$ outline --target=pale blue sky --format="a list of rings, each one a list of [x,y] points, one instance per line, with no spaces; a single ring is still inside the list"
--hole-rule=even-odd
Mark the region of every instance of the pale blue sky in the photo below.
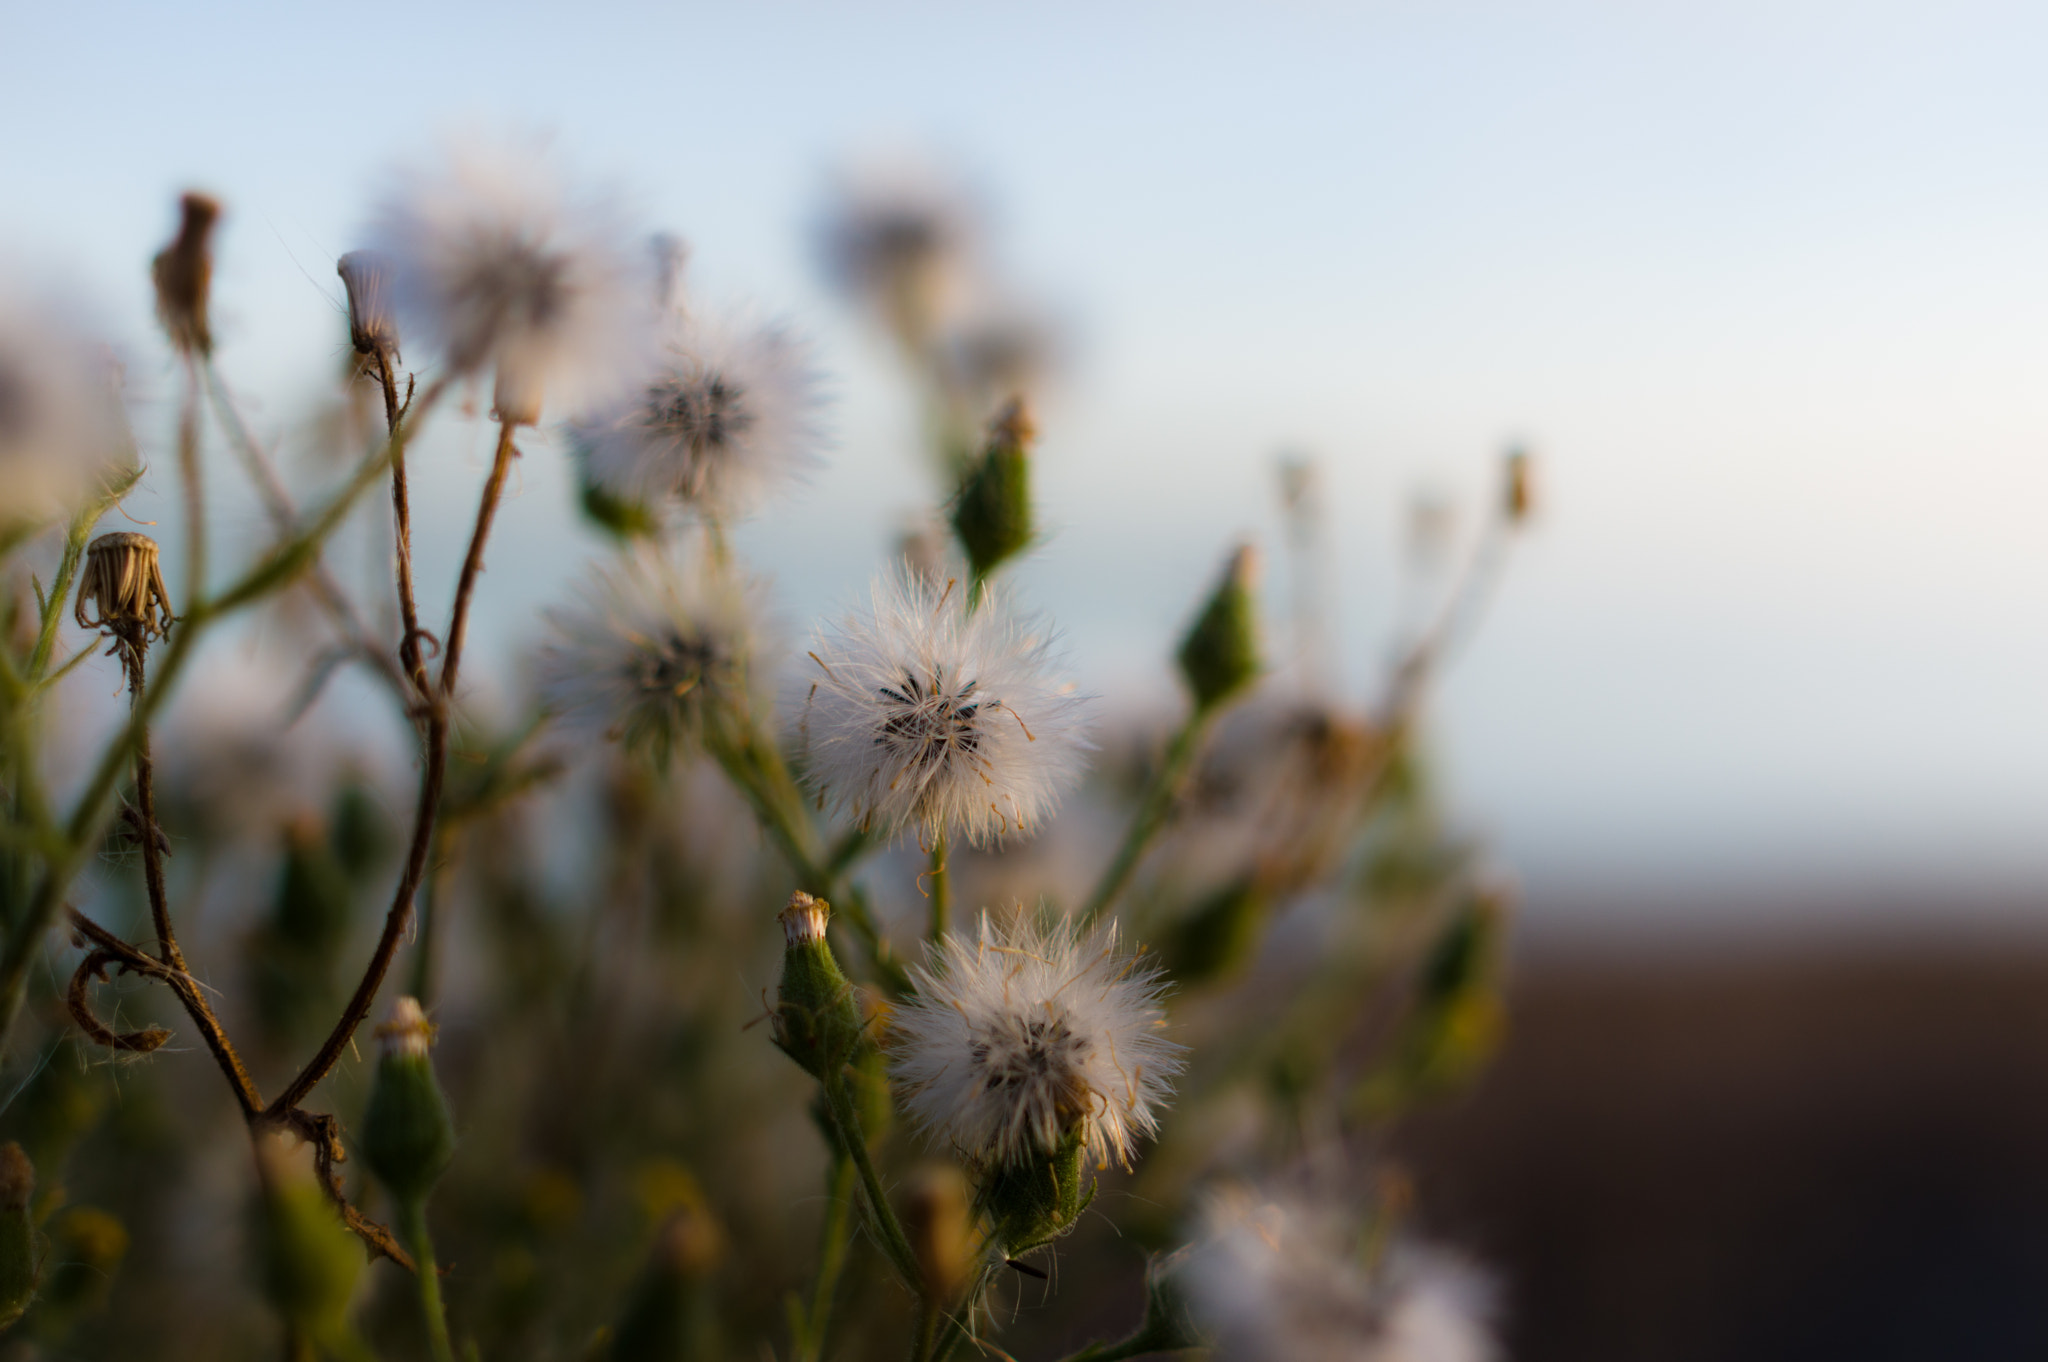
[[[794,617],[846,597],[879,555],[892,517],[923,496],[892,371],[817,288],[801,230],[828,169],[863,148],[917,145],[963,160],[1003,213],[1002,255],[1074,322],[1079,362],[1044,416],[1043,488],[1056,536],[1024,574],[1029,593],[1066,620],[1084,676],[1114,697],[1147,694],[1182,614],[1233,535],[1271,532],[1270,458],[1281,445],[1313,449],[1331,465],[1350,683],[1360,687],[1382,654],[1399,513],[1415,485],[1471,491],[1505,438],[1526,436],[1545,456],[1546,517],[1439,711],[1457,806],[1538,889],[1696,881],[2048,885],[2048,463],[2042,333],[2048,314],[2048,18],[2025,6],[1680,5],[529,6],[74,5],[15,12],[0,60],[0,121],[11,130],[0,244],[82,280],[132,340],[140,384],[153,381],[143,263],[168,230],[174,191],[202,184],[230,203],[219,285],[223,361],[280,421],[316,390],[339,353],[330,259],[347,246],[379,165],[458,119],[552,128],[592,171],[628,182],[649,219],[690,236],[703,286],[786,310],[816,337],[839,390],[836,466],[750,542],[773,555]],[[492,575],[500,637],[518,632],[586,549],[565,531],[557,467],[536,458],[506,526],[532,549]],[[476,470],[460,445],[430,482],[452,499]]]

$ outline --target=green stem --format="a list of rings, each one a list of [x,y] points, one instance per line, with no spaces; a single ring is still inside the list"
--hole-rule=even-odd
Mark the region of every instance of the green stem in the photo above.
[[[821,1227],[817,1275],[801,1338],[795,1340],[794,1362],[821,1362],[837,1286],[844,1269],[850,1245],[851,1208],[855,1194],[856,1169],[849,1156],[836,1152],[828,1179],[825,1221]]]
[[[396,1218],[398,1232],[406,1247],[413,1254],[416,1269],[413,1275],[428,1336],[431,1353],[436,1362],[455,1362],[452,1348],[433,1247],[425,1216],[423,1199],[415,1199],[398,1205]]]
[[[1077,920],[1084,927],[1094,922],[1110,907],[1127,886],[1146,850],[1165,824],[1188,773],[1214,711],[1196,707],[1174,735],[1128,827],[1120,847]]]
[[[928,874],[930,923],[927,937],[936,944],[947,934],[950,924],[950,878],[948,866],[948,840],[942,829],[935,838],[931,849]]]
[[[961,1341],[967,1337],[969,1324],[980,1307],[982,1299],[994,1271],[994,1266],[984,1266],[959,1309],[945,1315],[945,1322],[932,1345],[925,1362],[945,1362]]]
[[[881,1185],[842,1074],[836,1074],[821,1083],[842,1144],[856,1166],[865,1192],[870,1226],[885,1254],[907,1285],[922,1296],[921,1276],[909,1241]]]
[[[198,362],[189,351],[185,355],[186,389],[181,405],[178,428],[177,453],[184,501],[186,540],[185,548],[186,568],[185,598],[188,605],[204,600],[207,562],[207,541],[199,430],[201,390]]]

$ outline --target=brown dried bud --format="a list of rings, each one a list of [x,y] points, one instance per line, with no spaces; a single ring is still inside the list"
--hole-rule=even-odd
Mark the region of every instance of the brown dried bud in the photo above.
[[[374,251],[358,250],[343,255],[337,263],[337,273],[343,281],[347,295],[352,345],[358,353],[368,355],[382,351],[394,362],[398,357],[398,330],[390,299],[390,265],[384,257]]]
[[[74,613],[77,624],[86,629],[107,629],[131,644],[167,635],[176,618],[172,612],[158,557],[158,545],[147,536],[136,532],[114,532],[95,539],[89,546]],[[97,618],[88,618],[88,606],[97,611]]]
[[[212,264],[211,235],[221,213],[219,202],[203,194],[187,192],[180,200],[181,220],[177,236],[153,259],[152,274],[156,289],[159,318],[176,349],[205,356],[210,353],[211,339],[208,312]]]

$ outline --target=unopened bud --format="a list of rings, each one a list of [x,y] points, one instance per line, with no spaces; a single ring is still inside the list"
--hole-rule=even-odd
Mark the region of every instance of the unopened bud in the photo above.
[[[1004,407],[991,424],[982,455],[966,472],[953,511],[953,525],[976,581],[984,580],[1004,561],[1028,547],[1034,535],[1030,486],[1028,448],[1035,433],[1021,397],[1014,397]]]
[[[1254,594],[1258,564],[1257,552],[1248,544],[1237,548],[1216,587],[1184,639],[1178,655],[1180,670],[1192,692],[1197,710],[1213,709],[1257,678],[1261,669]]]
[[[176,237],[153,259],[152,274],[156,290],[159,318],[176,349],[201,355],[210,353],[211,339],[208,315],[211,271],[211,236],[221,211],[216,200],[200,193],[187,193],[180,199],[181,219]]]
[[[82,629],[106,629],[124,638],[137,637],[143,642],[167,635],[176,618],[172,612],[155,542],[144,534],[130,531],[105,534],[90,543],[73,616]],[[88,618],[88,608],[96,612],[97,618]]]
[[[294,1326],[316,1340],[338,1334],[365,1256],[359,1243],[347,1227],[311,1167],[311,1149],[286,1131],[272,1131],[259,1137],[256,1154],[263,1185],[259,1262],[263,1284],[273,1304]]]
[[[925,1167],[911,1179],[903,1201],[903,1226],[915,1255],[927,1298],[946,1306],[957,1299],[964,1290],[975,1265],[976,1251],[969,1195],[964,1176],[956,1166],[935,1164]]]
[[[342,255],[337,263],[337,272],[344,284],[347,296],[352,345],[358,353],[369,355],[383,352],[392,361],[398,360],[398,330],[391,304],[390,265],[378,252],[359,250]]]
[[[18,1143],[12,1141],[0,1146],[0,1329],[19,1319],[34,1299],[39,1277],[32,1206],[36,1178],[32,1164]]]
[[[821,1080],[837,1073],[857,1049],[864,1030],[854,989],[839,967],[826,938],[829,904],[798,890],[779,918],[785,930],[786,950],[773,1026],[777,1045],[805,1070]]]
[[[390,1020],[376,1030],[383,1049],[362,1130],[362,1148],[370,1169],[402,1205],[422,1202],[454,1156],[455,1132],[446,1099],[435,1076],[429,1054],[433,1030],[416,999],[401,996],[394,1002]]]

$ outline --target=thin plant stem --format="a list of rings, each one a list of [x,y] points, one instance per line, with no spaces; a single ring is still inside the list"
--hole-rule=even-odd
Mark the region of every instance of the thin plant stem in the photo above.
[[[857,1174],[851,1158],[836,1150],[828,1177],[825,1219],[820,1231],[817,1273],[801,1339],[796,1340],[794,1362],[821,1362],[836,1291],[847,1259],[850,1245],[851,1214]]]
[[[871,1157],[843,1076],[835,1073],[821,1082],[843,1147],[853,1160],[865,1192],[869,1224],[885,1255],[908,1286],[922,1297],[921,1275],[907,1237],[884,1191]]]
[[[1131,821],[1116,854],[1077,919],[1083,927],[1097,920],[1123,892],[1150,844],[1166,824],[1214,712],[1197,706],[1175,733]]]
[[[409,992],[425,1008],[431,1008],[436,981],[437,943],[459,833],[451,822],[444,819],[436,830],[429,856],[429,867],[421,900],[417,946]]]
[[[929,940],[937,944],[949,930],[950,906],[950,877],[948,865],[948,841],[945,831],[941,829],[934,838],[930,854],[927,876],[929,899]]]
[[[171,986],[204,1039],[233,1090],[245,1120],[254,1118],[264,1106],[259,1091],[201,990],[196,986],[177,942],[169,906],[155,815],[152,760],[148,729],[144,723],[136,734],[134,767],[137,832],[141,845],[145,883],[161,961],[172,973]],[[135,650],[130,667],[131,705],[140,705],[144,692],[144,666],[140,640],[123,640],[121,647]]]
[[[429,681],[420,653],[420,633],[413,578],[409,493],[403,450],[395,453],[391,467],[391,489],[395,531],[396,583],[403,632],[399,649],[401,666],[423,699],[429,694]],[[397,430],[401,411],[388,345],[379,344],[375,353],[377,373],[384,402],[388,430]]]
[[[959,1343],[968,1336],[970,1322],[979,1309],[994,1269],[985,1265],[957,1311],[945,1312],[943,1323],[926,1356],[926,1362],[946,1362]]]
[[[399,1235],[414,1258],[416,1269],[413,1276],[434,1362],[454,1362],[454,1358],[433,1246],[426,1219],[423,1199],[415,1198],[400,1204],[395,1218]]]
[[[425,763],[407,859],[377,946],[344,1012],[315,1055],[272,1104],[268,1113],[275,1117],[296,1107],[333,1068],[371,1009],[411,919],[414,900],[426,868],[446,772],[451,715],[473,592],[483,566],[484,552],[516,450],[513,443],[514,423],[502,421],[493,468],[480,498],[477,519],[458,584],[435,697],[428,708]]]
[[[198,361],[188,350],[185,356],[186,386],[179,417],[177,451],[185,514],[186,601],[190,603],[204,600],[207,563],[207,540],[200,440],[201,380]]]

